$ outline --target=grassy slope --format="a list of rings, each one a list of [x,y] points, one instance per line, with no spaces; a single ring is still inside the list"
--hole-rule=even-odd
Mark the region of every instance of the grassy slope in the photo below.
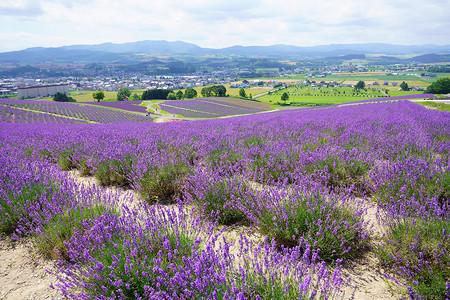
[[[427,101],[428,102],[414,102],[416,103],[427,107],[434,108],[438,110],[445,111],[450,111],[450,104]]]

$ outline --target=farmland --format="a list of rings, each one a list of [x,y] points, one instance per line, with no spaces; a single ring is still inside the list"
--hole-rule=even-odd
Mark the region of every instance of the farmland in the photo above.
[[[70,120],[78,120],[78,122],[111,123],[125,123],[132,122],[143,123],[152,122],[152,119],[143,115],[145,108],[129,102],[106,102],[95,105],[82,105],[75,103],[68,103],[25,100],[0,99],[0,110],[3,122],[36,123],[42,123],[42,116],[47,116],[47,118],[55,118],[56,122],[70,122]],[[130,113],[131,110],[143,113],[142,114]],[[115,109],[119,105],[122,109],[119,110]]]
[[[0,230],[5,234],[20,238],[32,238],[39,252],[55,261],[61,276],[55,286],[64,296],[77,299],[103,297],[107,299],[135,297],[177,299],[312,299],[328,298],[349,299],[357,284],[355,299],[378,297],[369,287],[376,268],[384,269],[384,278],[393,288],[392,297],[443,299],[449,297],[450,265],[450,215],[449,211],[450,171],[450,116],[448,112],[427,109],[411,101],[389,101],[323,108],[307,108],[230,118],[166,124],[3,124],[0,128],[0,164],[5,172],[0,173],[0,193],[6,196],[0,203]],[[370,256],[376,257],[361,285],[350,280],[347,266],[360,263]],[[135,190],[136,195],[125,200],[97,185]],[[81,187],[72,175],[75,169],[80,176],[96,180],[96,188]],[[353,102],[366,98],[347,97]]]
[[[392,96],[394,97],[401,96],[407,97],[422,94],[419,92],[413,92],[409,91],[405,92],[399,91],[385,91],[380,88],[378,89],[374,88],[362,89],[357,90],[349,87],[321,87],[298,85],[293,85],[268,93],[268,94],[258,98],[259,101],[272,104],[283,103],[281,100],[281,95],[286,92],[289,97],[288,103],[291,103],[292,106],[320,106],[372,99],[381,99]]]
[[[165,101],[159,104],[159,107],[164,111],[169,113],[191,118],[210,118],[245,114],[249,114],[261,112],[268,110],[271,106],[255,102],[244,100],[229,98],[222,98],[219,97],[215,98],[197,98],[193,100],[185,100]]]

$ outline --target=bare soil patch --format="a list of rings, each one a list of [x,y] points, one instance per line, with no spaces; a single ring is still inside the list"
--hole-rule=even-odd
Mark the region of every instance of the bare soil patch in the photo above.
[[[24,240],[14,242],[9,237],[0,237],[0,299],[9,299],[13,300],[22,299],[31,299],[35,300],[42,299],[62,299],[61,295],[57,294],[56,290],[52,289],[50,285],[55,283],[57,279],[55,275],[49,274],[46,270],[54,271],[53,261],[47,260],[36,253],[31,243]]]

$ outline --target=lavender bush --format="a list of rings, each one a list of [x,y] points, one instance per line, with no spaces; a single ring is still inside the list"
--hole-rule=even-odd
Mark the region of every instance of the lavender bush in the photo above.
[[[42,234],[49,234],[47,225],[57,214],[78,220],[70,237],[63,242],[67,249],[61,268],[69,277],[58,285],[71,298],[120,298],[135,292],[143,297],[204,298],[213,295],[223,299],[248,298],[318,298],[322,289],[325,296],[338,295],[339,283],[330,279],[323,261],[350,259],[369,244],[369,224],[362,222],[365,212],[362,200],[356,200],[356,196],[377,202],[386,233],[377,249],[381,259],[394,274],[398,283],[408,287],[412,297],[445,298],[448,281],[448,254],[450,134],[450,116],[447,112],[431,111],[406,100],[317,109],[296,110],[225,119],[209,120],[179,124],[59,124],[5,124],[0,127],[0,140],[6,174],[34,174],[11,169],[14,161],[23,161],[26,166],[59,166],[63,169],[75,168],[97,177],[101,184],[132,187],[154,203],[168,195],[183,207],[176,211],[157,214],[151,206],[135,211],[123,206],[116,213],[87,213],[86,219],[77,217],[78,205],[71,203],[57,206],[41,217],[37,205],[4,213],[25,216],[13,225],[15,232],[27,232],[32,228],[42,228]],[[229,252],[236,246],[225,242],[219,247],[220,238],[211,232],[210,223],[250,225],[274,240],[233,255]],[[191,203],[198,215],[175,217],[200,223],[196,230],[177,221],[164,221],[164,216],[181,214]],[[4,176],[2,194],[12,195],[10,201],[19,199],[22,189]],[[269,252],[270,262],[253,261],[241,266],[239,257],[260,257]],[[41,206],[54,207],[49,198],[39,196]],[[289,266],[289,270],[282,274],[274,266],[275,261],[282,268]],[[71,294],[74,287],[81,288],[80,294]],[[177,229],[165,230],[171,224],[177,224]],[[322,283],[306,284],[318,278]],[[308,274],[291,276],[283,274]]]

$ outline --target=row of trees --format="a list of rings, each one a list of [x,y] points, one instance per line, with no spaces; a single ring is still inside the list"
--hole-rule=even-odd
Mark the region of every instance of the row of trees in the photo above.
[[[176,100],[187,99],[191,99],[197,96],[197,92],[195,89],[191,88],[187,88],[184,93],[180,90],[175,93],[173,92],[169,93],[167,97],[167,100]]]
[[[220,97],[225,97],[226,95],[227,90],[226,90],[225,86],[221,85],[215,85],[211,86],[202,88],[201,93],[202,96],[205,97],[209,97],[213,96]]]
[[[165,99],[172,100],[191,99],[197,97],[198,94],[196,90],[192,88],[187,88],[184,93],[180,90],[176,92],[171,90],[163,89],[153,89],[144,91],[141,97],[135,93],[132,97],[131,92],[128,88],[121,88],[118,90],[117,97],[118,101],[133,100],[140,100]],[[214,85],[212,86],[202,88],[201,93],[202,97],[209,97],[213,96],[220,97],[226,97],[226,90],[225,86],[221,85]],[[104,91],[98,91],[93,93],[93,98],[99,102],[105,98],[105,94]],[[241,89],[240,96],[242,97],[246,97],[245,90]],[[244,95],[242,96],[242,90]]]
[[[152,90],[147,90],[143,92],[141,99],[143,100],[160,99],[167,99],[168,95],[172,92],[171,90],[161,89],[150,89]]]

